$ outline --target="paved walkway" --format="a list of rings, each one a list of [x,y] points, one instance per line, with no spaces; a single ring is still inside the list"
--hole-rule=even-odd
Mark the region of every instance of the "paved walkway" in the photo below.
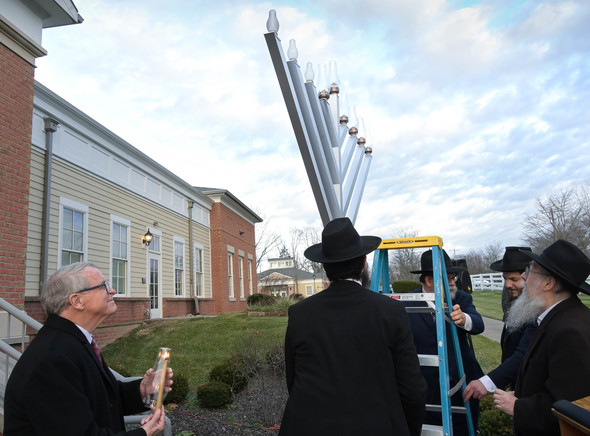
[[[482,335],[499,343],[501,338],[501,333],[503,328],[504,322],[485,317],[482,317],[485,325],[485,329]]]

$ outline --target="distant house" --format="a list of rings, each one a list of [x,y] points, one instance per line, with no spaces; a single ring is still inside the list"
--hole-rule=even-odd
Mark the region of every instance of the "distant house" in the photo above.
[[[300,294],[306,297],[314,294],[323,290],[328,284],[325,272],[317,273],[311,273],[295,267],[295,261],[293,257],[284,257],[282,258],[273,258],[269,259],[270,268],[258,274],[258,292],[268,294],[279,297],[286,297],[296,294]]]

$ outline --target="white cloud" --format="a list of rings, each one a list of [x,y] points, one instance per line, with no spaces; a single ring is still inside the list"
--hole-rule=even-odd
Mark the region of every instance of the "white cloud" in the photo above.
[[[202,4],[171,0],[165,4],[153,0],[76,2],[85,23],[44,30],[44,44],[50,55],[38,60],[37,79],[191,184],[226,188],[262,215],[270,217],[286,236],[290,228],[319,224],[319,217],[263,35],[269,8],[276,8],[280,24],[279,33],[285,52],[290,39],[296,39],[301,67],[337,60],[342,93],[364,121],[373,152],[373,162],[356,224],[360,232],[388,237],[399,227],[413,228],[424,234],[440,234],[446,246],[461,249],[478,248],[494,240],[506,245],[518,243],[525,211],[534,211],[534,198],[587,181],[590,115],[587,111],[590,37],[590,8],[584,0],[513,4],[482,1],[462,9],[445,0],[345,1],[322,0],[313,3],[244,1]]]

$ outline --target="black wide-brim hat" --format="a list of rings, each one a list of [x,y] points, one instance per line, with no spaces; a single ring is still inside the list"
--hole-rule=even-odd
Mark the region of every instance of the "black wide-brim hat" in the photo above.
[[[381,243],[381,238],[374,236],[360,236],[356,230],[348,217],[334,219],[327,224],[322,233],[322,242],[309,247],[304,251],[304,256],[311,261],[322,263],[331,263],[344,261],[365,255],[375,250]]]
[[[433,274],[433,267],[432,250],[428,250],[423,252],[421,256],[421,270],[409,271],[413,274]],[[443,252],[444,261],[447,273],[458,273],[464,271],[464,269],[460,267],[453,266],[450,258],[444,249]]]
[[[590,273],[590,259],[579,249],[569,242],[562,239],[559,239],[548,247],[539,255],[526,251],[520,251],[539,264],[557,278],[572,286],[576,289],[586,294],[590,295],[590,285],[585,282]]]
[[[524,247],[510,246],[506,247],[504,255],[502,259],[495,262],[490,265],[490,268],[495,271],[506,272],[523,272],[528,264],[530,263],[530,258],[520,251],[532,252],[531,247]]]

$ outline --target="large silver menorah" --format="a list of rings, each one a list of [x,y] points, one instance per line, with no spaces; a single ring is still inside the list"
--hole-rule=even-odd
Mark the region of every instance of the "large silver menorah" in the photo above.
[[[335,218],[346,216],[354,223],[358,214],[358,210],[366,182],[372,158],[372,148],[367,146],[365,138],[359,136],[358,125],[348,127],[349,117],[340,111],[340,91],[338,83],[335,62],[330,62],[331,76],[325,86],[317,79],[318,88],[314,83],[314,74],[312,64],[308,62],[304,81],[297,61],[298,53],[295,40],[291,39],[287,53],[289,60],[285,59],[280,40],[277,33],[279,26],[275,11],[271,9],[267,22],[268,33],[264,35],[307,173],[323,225]]]

